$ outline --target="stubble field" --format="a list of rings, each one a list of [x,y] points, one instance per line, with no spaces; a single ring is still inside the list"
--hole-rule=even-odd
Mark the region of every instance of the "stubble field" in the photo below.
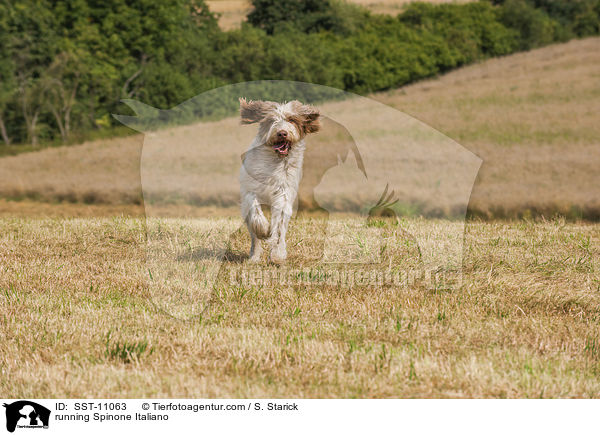
[[[132,218],[98,218],[90,219],[4,219],[1,224],[0,308],[2,341],[0,347],[0,395],[7,397],[533,397],[600,397],[600,276],[598,272],[600,226],[588,224],[570,224],[563,221],[496,223],[471,222],[467,227],[462,286],[451,290],[433,289],[416,281],[405,286],[360,286],[342,288],[318,282],[303,286],[242,283],[230,286],[228,269],[240,266],[234,256],[225,259],[225,269],[201,315],[187,320],[170,316],[149,292],[143,220]],[[310,221],[297,221],[290,235],[290,267],[306,266],[302,242],[312,235]],[[168,219],[161,221],[165,232],[193,225],[189,220]],[[233,250],[242,257],[243,235]],[[408,261],[417,254],[409,250],[402,255]]]

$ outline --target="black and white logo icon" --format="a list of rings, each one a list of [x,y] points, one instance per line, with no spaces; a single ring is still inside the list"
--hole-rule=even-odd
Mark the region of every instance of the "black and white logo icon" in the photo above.
[[[43,406],[31,401],[22,400],[7,404],[2,404],[6,409],[6,428],[10,433],[14,432],[16,428],[25,428],[29,429],[34,428],[48,428],[50,415],[51,411]]]

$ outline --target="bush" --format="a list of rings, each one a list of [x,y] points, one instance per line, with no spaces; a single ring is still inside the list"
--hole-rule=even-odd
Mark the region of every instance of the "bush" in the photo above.
[[[507,27],[515,30],[519,36],[520,42],[517,49],[525,50],[549,44],[555,41],[566,39],[566,34],[557,21],[550,18],[543,10],[534,8],[524,0],[508,0],[503,4],[499,14],[501,22]]]
[[[253,9],[249,14],[247,18],[249,23],[255,27],[265,30],[269,34],[273,34],[276,28],[282,24],[291,23],[295,26],[305,29],[309,22],[313,21],[330,9],[330,4],[329,0],[252,0]]]
[[[525,3],[529,8],[528,15],[532,14],[531,10],[536,10],[545,14],[561,26],[559,30],[562,34],[562,38],[566,39],[574,36],[581,37],[596,35],[600,32],[600,0],[523,0],[519,3]],[[492,3],[505,7],[510,4],[514,0],[492,0]]]
[[[291,31],[299,31],[303,33],[312,33],[325,31],[343,35],[349,35],[361,29],[370,16],[369,11],[363,7],[338,0],[252,0],[253,9],[248,16],[248,22],[255,27],[265,30],[269,35],[287,33]]]
[[[432,4],[416,3],[408,7],[405,12],[397,17],[400,21],[414,28],[418,28],[440,36],[444,39],[456,59],[456,65],[466,64],[482,57],[503,55],[514,51],[518,45],[519,33],[508,28],[498,21],[496,9],[489,4],[484,2],[461,5],[450,4],[437,6]]]

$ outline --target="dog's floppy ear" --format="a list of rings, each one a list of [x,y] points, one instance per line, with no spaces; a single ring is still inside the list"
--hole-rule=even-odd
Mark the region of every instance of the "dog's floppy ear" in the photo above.
[[[305,134],[314,133],[320,130],[321,126],[320,121],[320,115],[319,110],[309,105],[302,105],[299,109],[299,113],[303,119],[302,124]]]
[[[269,111],[275,107],[275,103],[268,101],[260,101],[262,100],[254,101],[248,101],[244,98],[239,98],[240,106],[240,110],[241,120],[242,124],[250,124],[262,121],[266,116]]]

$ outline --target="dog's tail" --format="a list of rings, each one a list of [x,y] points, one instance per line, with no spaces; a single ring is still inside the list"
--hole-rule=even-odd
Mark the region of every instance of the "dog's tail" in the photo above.
[[[256,236],[260,239],[266,239],[269,235],[269,224],[261,209],[259,205],[256,205],[251,208],[247,218],[249,226]]]

